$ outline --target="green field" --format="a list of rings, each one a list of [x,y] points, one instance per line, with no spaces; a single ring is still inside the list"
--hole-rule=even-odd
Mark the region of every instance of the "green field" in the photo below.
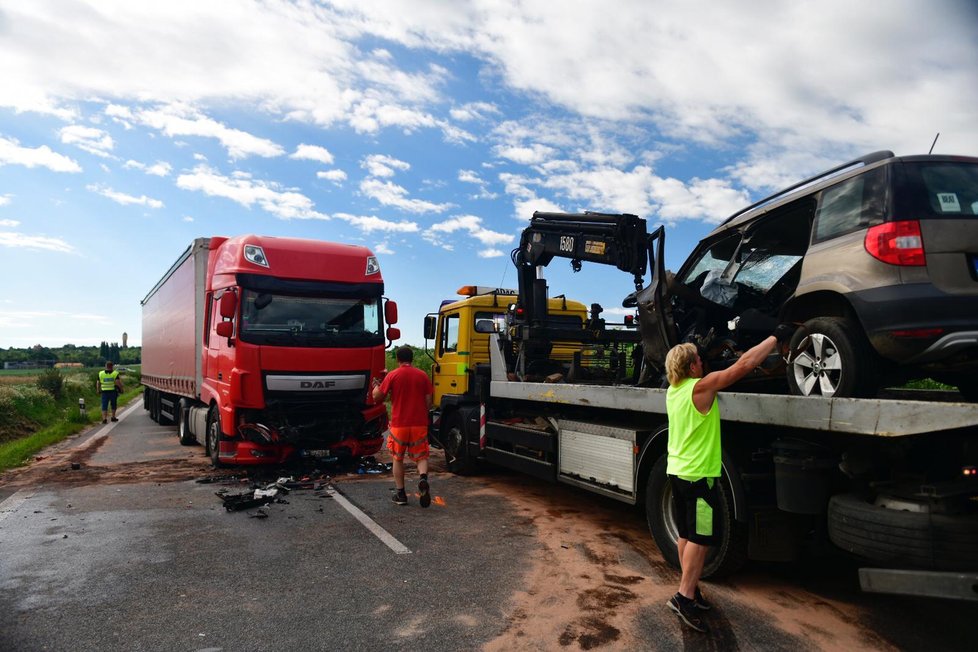
[[[0,471],[21,465],[45,447],[58,442],[92,424],[101,420],[100,400],[96,390],[97,375],[100,368],[68,368],[60,370],[37,369],[25,370],[0,370]],[[121,374],[124,390],[119,402],[121,406],[142,392],[138,366],[128,366],[129,371]],[[80,409],[79,398],[84,400],[85,410]]]

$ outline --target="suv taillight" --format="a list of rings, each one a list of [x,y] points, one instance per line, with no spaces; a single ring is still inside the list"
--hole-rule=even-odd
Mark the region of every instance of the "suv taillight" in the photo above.
[[[889,264],[904,266],[922,266],[926,264],[919,221],[915,220],[888,222],[868,228],[865,238],[865,248],[875,258]]]

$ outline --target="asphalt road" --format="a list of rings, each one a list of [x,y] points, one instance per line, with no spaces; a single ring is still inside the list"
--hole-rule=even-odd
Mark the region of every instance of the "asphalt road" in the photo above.
[[[48,452],[30,468],[0,477],[0,650],[345,650],[762,649],[977,649],[978,639],[972,628],[978,609],[970,604],[859,594],[852,565],[834,559],[792,566],[753,565],[730,580],[708,586],[717,607],[710,615],[711,633],[703,636],[682,628],[663,605],[678,581],[677,572],[662,561],[636,510],[565,487],[500,473],[463,478],[436,471],[432,475],[435,503],[428,509],[394,506],[390,500],[391,477],[335,474],[325,489],[293,491],[260,519],[254,510],[228,513],[214,491],[237,491],[247,486],[236,482],[203,484],[194,480],[213,474],[200,447],[180,447],[173,428],[154,425],[141,407],[131,407],[119,423],[97,427]]]

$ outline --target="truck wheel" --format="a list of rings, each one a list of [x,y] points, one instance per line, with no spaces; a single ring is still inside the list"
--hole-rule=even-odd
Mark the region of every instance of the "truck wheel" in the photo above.
[[[450,472],[460,475],[471,474],[474,470],[474,464],[470,458],[465,430],[464,421],[460,412],[456,411],[448,415],[445,424],[441,438],[445,455],[446,467]]]
[[[147,390],[147,408],[149,412],[150,419],[155,422],[158,422],[159,417],[158,408],[159,405],[158,400],[158,392],[155,390]]]
[[[177,431],[179,439],[181,445],[187,446],[197,444],[197,440],[195,436],[191,434],[188,424],[189,408],[188,401],[182,398],[178,401],[177,408]]]
[[[747,560],[747,538],[745,528],[734,519],[733,496],[726,474],[720,478],[719,487],[720,504],[715,516],[715,526],[717,530],[717,545],[711,547],[707,555],[702,576],[718,578],[726,576],[740,569]],[[647,487],[645,505],[647,520],[651,533],[664,558],[673,566],[680,567],[678,555],[678,529],[671,485],[666,474],[667,455],[662,455],[653,467]]]
[[[929,570],[970,571],[978,569],[978,518],[974,513],[961,515],[938,514],[890,509],[878,506],[863,496],[852,494],[841,494],[831,497],[828,508],[828,535],[834,544],[847,552],[874,562]]]
[[[210,456],[212,464],[216,469],[224,466],[219,455],[219,444],[224,438],[221,428],[218,408],[214,405],[208,413],[206,444],[206,453]]]
[[[828,397],[856,397],[869,396],[875,393],[878,383],[869,347],[858,325],[846,318],[823,317],[809,320],[804,325],[807,332],[808,341],[788,366],[787,377],[789,388],[792,394],[806,396],[818,395]],[[806,335],[800,328],[790,342],[790,350],[795,351]]]

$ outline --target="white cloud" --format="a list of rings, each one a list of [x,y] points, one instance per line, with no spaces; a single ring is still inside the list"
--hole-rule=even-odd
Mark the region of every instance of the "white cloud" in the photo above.
[[[453,244],[445,241],[445,235],[457,232],[462,232],[490,248],[496,245],[513,243],[516,238],[515,234],[510,234],[493,231],[484,227],[482,219],[474,215],[459,215],[432,225],[423,233],[423,237],[434,245],[443,247],[448,250],[453,250]],[[487,255],[483,252],[482,257],[494,257],[494,255]],[[487,249],[486,251],[494,251],[494,249]]]
[[[449,203],[439,203],[407,198],[408,191],[404,188],[391,182],[384,182],[377,179],[366,179],[360,183],[360,190],[365,196],[375,199],[383,205],[396,207],[409,212],[416,213],[432,212],[439,213],[449,209],[453,205]]]
[[[486,249],[478,252],[479,257],[484,258],[492,258],[501,257],[508,254],[498,249]]]
[[[156,209],[164,208],[164,202],[142,195],[138,197],[113,190],[111,188],[98,184],[90,184],[86,186],[87,190],[94,192],[122,205],[141,205]]]
[[[475,185],[479,187],[479,192],[472,197],[479,199],[495,199],[498,195],[488,190],[487,182],[480,177],[475,171],[469,170],[460,170],[458,174],[458,181]]]
[[[183,222],[190,223],[194,222],[195,221],[193,217],[188,215],[186,215],[181,218]]]
[[[376,177],[390,177],[394,176],[397,170],[406,171],[410,169],[410,164],[401,160],[385,155],[370,155],[361,160],[361,167],[367,171],[369,175]]]
[[[110,152],[114,149],[114,142],[111,135],[101,129],[79,125],[71,125],[60,129],[61,143],[74,145],[85,151],[100,157],[106,158],[111,156]]]
[[[59,238],[54,238],[43,236],[34,236],[13,232],[4,232],[0,231],[0,246],[22,249],[45,250],[66,253],[72,253],[76,248]]]
[[[279,145],[270,140],[258,137],[241,130],[231,128],[206,116],[193,107],[183,104],[170,104],[158,108],[133,111],[129,114],[134,121],[159,130],[171,137],[193,136],[217,139],[227,150],[230,157],[236,159],[252,156],[275,157],[285,154],[285,150]]]
[[[16,220],[8,219],[2,219],[0,222],[0,227],[14,228],[19,226],[20,222]]]
[[[389,243],[385,242],[381,242],[376,245],[373,250],[375,254],[386,255],[393,255],[397,252],[390,248]]]
[[[56,172],[81,172],[82,169],[73,159],[55,152],[45,145],[35,148],[23,147],[15,140],[0,137],[0,166],[11,164],[21,165],[29,168],[44,167]]]
[[[142,170],[144,172],[149,175],[164,177],[169,175],[172,170],[172,166],[168,163],[160,161],[148,166],[140,162],[133,160],[127,160],[123,167]]]
[[[334,170],[322,171],[318,171],[316,174],[317,178],[328,180],[338,185],[347,179],[347,175],[342,169],[332,169]]]
[[[451,117],[457,121],[464,122],[478,120],[486,120],[489,115],[496,115],[501,114],[499,110],[494,104],[487,102],[472,102],[453,108],[450,112]]]
[[[3,194],[5,195],[0,195],[0,206],[2,206],[6,205],[10,203],[12,198],[12,195],[8,194]]]
[[[418,223],[401,220],[403,221],[396,222],[382,219],[375,216],[359,216],[343,213],[336,213],[333,217],[344,220],[367,234],[376,231],[406,233],[413,233],[419,231]]]
[[[223,175],[205,165],[198,165],[191,173],[181,174],[177,179],[177,186],[182,189],[203,192],[208,195],[226,198],[248,208],[256,204],[264,210],[282,219],[313,219],[328,220],[329,216],[315,210],[315,206],[311,199],[301,193],[291,189],[285,189],[275,183],[256,180],[242,172],[234,172],[231,178]]]
[[[543,162],[556,153],[556,149],[537,143],[527,146],[497,146],[494,151],[497,156],[508,159],[523,165],[531,165]]]
[[[316,161],[328,165],[333,163],[334,159],[333,155],[329,150],[324,147],[314,145],[300,144],[294,153],[288,156],[292,159],[307,160]]]

